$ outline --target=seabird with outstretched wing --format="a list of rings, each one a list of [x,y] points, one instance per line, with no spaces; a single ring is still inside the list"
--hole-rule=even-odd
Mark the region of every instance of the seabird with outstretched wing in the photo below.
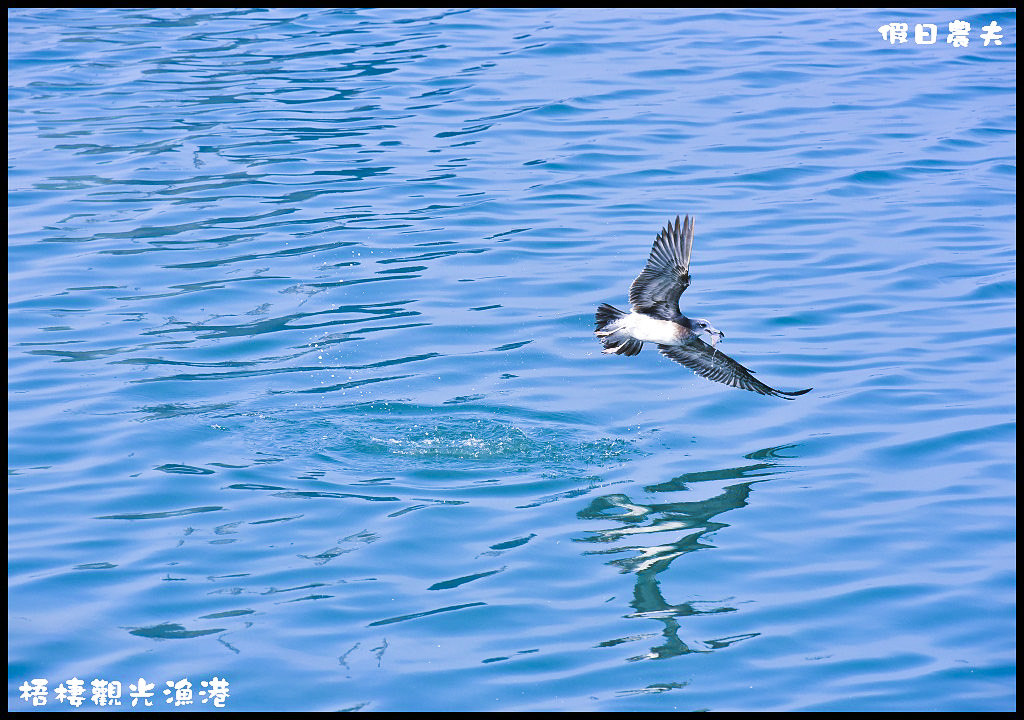
[[[725,335],[706,320],[688,318],[679,311],[679,299],[690,283],[689,267],[693,241],[694,220],[687,215],[681,226],[678,215],[673,226],[671,222],[657,235],[645,268],[631,285],[629,293],[631,312],[626,313],[607,304],[601,304],[596,311],[596,334],[603,347],[603,353],[632,356],[640,352],[644,342],[654,342],[666,357],[711,380],[765,395],[771,395],[788,399],[808,392],[812,388],[791,392],[777,390],[756,379],[750,370],[716,348],[717,342]],[[699,337],[700,332],[707,332],[711,340],[710,346]]]

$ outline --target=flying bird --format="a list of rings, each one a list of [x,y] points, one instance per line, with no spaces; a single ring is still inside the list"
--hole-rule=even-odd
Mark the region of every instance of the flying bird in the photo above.
[[[695,222],[687,215],[681,226],[677,215],[674,225],[670,222],[657,236],[645,268],[633,282],[629,290],[630,313],[626,313],[606,303],[599,305],[596,314],[596,335],[603,346],[603,353],[631,356],[638,354],[646,341],[656,343],[661,354],[708,379],[764,395],[771,395],[788,399],[809,392],[812,388],[791,392],[777,390],[756,379],[750,370],[717,349],[716,344],[725,335],[704,319],[686,317],[679,310],[679,299],[690,283],[689,268]],[[698,337],[703,331],[709,335],[710,345]]]

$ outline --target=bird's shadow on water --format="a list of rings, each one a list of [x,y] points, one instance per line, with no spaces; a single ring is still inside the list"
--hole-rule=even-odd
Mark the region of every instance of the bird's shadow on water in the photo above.
[[[755,632],[714,639],[687,642],[680,638],[683,618],[736,612],[737,608],[721,602],[690,599],[674,604],[664,597],[658,578],[677,558],[699,550],[715,548],[705,537],[730,525],[713,519],[724,513],[747,505],[753,485],[790,470],[782,462],[788,458],[781,453],[795,446],[785,445],[760,450],[743,456],[753,462],[741,466],[682,474],[665,482],[642,487],[647,499],[637,500],[622,492],[595,497],[578,514],[579,519],[605,523],[603,527],[575,539],[579,542],[598,544],[606,547],[585,551],[586,555],[616,555],[608,564],[635,575],[631,612],[625,617],[657,620],[663,624],[663,643],[630,660],[659,659],[699,652],[710,652],[759,635]],[[612,646],[637,639],[633,636],[604,641],[601,646]],[[665,498],[666,502],[650,502],[652,497],[658,500]]]

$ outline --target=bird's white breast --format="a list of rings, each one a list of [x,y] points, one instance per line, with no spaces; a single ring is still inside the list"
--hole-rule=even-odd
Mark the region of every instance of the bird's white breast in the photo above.
[[[682,326],[672,322],[659,319],[643,314],[632,312],[620,321],[620,326],[636,339],[661,344],[675,344],[680,343],[687,332]]]

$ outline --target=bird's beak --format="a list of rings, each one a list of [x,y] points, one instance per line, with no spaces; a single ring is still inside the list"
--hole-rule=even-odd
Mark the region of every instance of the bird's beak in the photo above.
[[[724,332],[721,331],[709,325],[706,330],[710,337],[711,343],[713,347],[724,337]]]

